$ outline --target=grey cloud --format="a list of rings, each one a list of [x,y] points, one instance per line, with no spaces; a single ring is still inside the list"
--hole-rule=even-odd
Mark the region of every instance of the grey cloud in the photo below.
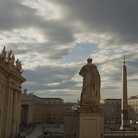
[[[101,81],[102,87],[102,89],[117,89],[116,87],[120,88],[120,92],[121,91],[122,79],[122,68],[124,64],[123,61],[123,57],[124,53],[120,54],[116,54],[112,53],[114,54],[109,57],[110,58],[105,58],[108,56],[104,55],[103,54],[103,59],[105,59],[105,61],[101,60],[103,61],[95,64],[101,69],[100,71],[101,77],[102,83]],[[133,81],[134,84],[137,83],[137,79],[136,78],[138,75],[138,56],[137,51],[130,51],[130,52],[125,54],[126,56],[126,64],[125,62],[127,69],[128,85]],[[104,86],[107,85],[109,86]],[[110,67],[111,65],[111,69]],[[107,68],[108,67],[110,68]]]
[[[57,67],[50,65],[52,66],[38,67],[37,67],[33,70],[24,70],[23,76],[27,79],[27,81],[24,85],[25,88],[26,86],[28,90],[28,88],[31,90],[37,90],[42,89],[40,90],[62,89],[77,89],[76,85],[77,83],[73,81],[71,81],[71,79],[75,74],[77,71],[77,69],[73,67],[71,68],[70,66],[70,68],[59,66],[61,67],[55,66]],[[55,85],[51,86],[47,85],[50,83],[59,83],[58,85],[54,86]]]
[[[47,42],[43,43],[38,42],[34,40],[34,43],[28,43],[24,37],[24,43],[19,42],[15,42],[11,43],[7,42],[8,50],[12,49],[15,54],[32,54],[34,53],[41,54],[43,58],[52,59],[59,59],[66,55],[70,53],[72,47],[75,41],[75,37],[74,37],[76,33],[92,33],[98,36],[102,35],[106,37],[104,38],[99,37],[96,41],[101,45],[111,47],[115,45],[121,47],[125,45],[131,45],[128,48],[134,44],[138,43],[137,35],[138,37],[138,15],[137,17],[138,10],[137,6],[138,2],[137,0],[133,0],[133,2],[129,0],[122,0],[118,1],[104,0],[100,1],[94,0],[59,0],[61,1],[53,0],[49,0],[49,2],[52,2],[56,5],[60,5],[62,12],[63,16],[61,19],[53,20],[45,20],[40,16],[37,15],[37,9],[32,9],[20,3],[22,1],[12,0],[13,1],[5,0],[0,0],[0,28],[1,34],[6,31],[11,33],[14,29],[18,30],[23,29],[35,28],[41,35],[43,35]],[[34,70],[25,70],[23,74],[27,81],[23,86],[31,91],[40,90],[45,90],[60,89],[68,88],[72,90],[80,89],[80,87],[76,87],[77,83],[71,80],[78,70],[77,67],[71,67],[54,66],[50,66],[40,67],[34,68]],[[122,66],[123,62],[120,60],[123,53],[120,57],[110,58],[104,62],[99,62],[95,64],[99,67],[107,66],[111,63],[117,69],[110,72],[101,71],[101,77],[105,77],[109,78],[105,81],[109,82],[109,85],[115,85],[114,82],[118,82],[121,83],[122,70]],[[127,54],[126,64],[128,68],[128,76],[136,75],[138,66],[138,57],[136,52]],[[54,86],[48,86],[47,83],[55,83],[57,82],[61,84]],[[106,89],[114,89],[119,87],[114,86],[112,88],[111,86]],[[130,81],[134,80],[132,77]],[[24,50],[21,48],[27,48]]]
[[[137,6],[138,2],[135,0],[132,2],[129,0],[114,1],[104,0],[100,2],[95,0],[91,1],[92,0],[85,1],[81,0],[71,1],[65,0],[61,0],[57,2],[57,0],[49,0],[56,5],[60,5],[63,15],[62,19],[52,20],[45,20],[41,17],[37,15],[37,9],[33,9],[22,4],[18,1],[10,1],[6,0],[1,2],[0,15],[1,20],[0,21],[0,30],[2,31],[6,30],[7,31],[12,31],[13,29],[30,28],[34,28],[42,34],[49,41],[43,44],[38,42],[35,42],[31,44],[22,43],[16,44],[15,43],[12,45],[16,45],[17,48],[26,46],[28,50],[18,50],[19,54],[25,53],[30,51],[34,51],[42,54],[46,57],[50,59],[59,59],[66,55],[70,53],[72,47],[70,46],[75,40],[74,35],[80,31],[89,32],[99,35],[103,34],[109,36],[107,40],[99,38],[97,42],[104,46],[109,46],[111,47],[115,45],[130,45],[137,44],[138,40],[137,38],[138,26],[137,27],[138,21],[137,13],[138,11]],[[78,23],[83,25],[81,26],[75,26],[76,22],[80,22]],[[66,47],[65,49],[61,48],[61,45]]]
[[[41,24],[42,30],[41,30],[44,34],[45,36],[46,34],[46,39],[47,37],[49,41],[53,41],[57,43],[57,44],[61,44],[62,41],[62,44],[67,44],[75,41],[75,39],[73,35],[73,28],[75,28],[71,25],[66,25],[66,21],[65,23],[64,20],[59,20],[61,21],[56,20],[58,21],[46,21]]]
[[[47,90],[50,89],[54,89],[52,90],[56,89],[54,90],[59,89],[71,89],[76,90],[80,89],[81,91],[81,87],[75,86],[79,83],[77,82],[68,80],[56,86],[52,85],[54,86],[46,86]]]
[[[106,86],[101,89],[120,89],[120,87],[110,86]]]
[[[22,43],[18,42],[19,43],[8,43],[8,46],[7,44],[6,49],[9,49],[7,50],[12,49],[15,55],[16,54],[29,54],[30,56],[30,52],[32,54],[36,54],[36,53],[41,55],[45,58],[53,60],[55,59],[58,60],[56,59],[60,59],[64,56],[69,54],[71,49],[71,47],[67,47],[69,46],[62,48],[63,47],[55,43],[50,42],[52,43],[24,43],[26,42]]]
[[[107,40],[104,40],[105,45],[104,46],[120,45],[130,44],[134,44],[138,43],[138,25],[137,27],[138,21],[138,17],[137,15],[138,11],[138,7],[137,9],[138,1],[137,0],[133,0],[133,2],[129,0],[122,0],[118,1],[104,0],[100,1],[94,0],[86,0],[88,1],[80,0],[71,1],[65,0],[59,0],[61,1],[52,0],[53,3],[57,4],[62,5],[66,20],[73,22],[77,21],[83,24],[83,30],[101,35],[101,34],[109,36]],[[103,41],[100,42],[103,43]]]
[[[52,2],[56,5],[60,5],[63,14],[63,18],[58,20],[45,20],[41,17],[36,14],[38,10],[33,9],[21,4],[19,1],[10,1],[6,0],[1,2],[0,15],[1,20],[0,21],[0,30],[2,31],[6,30],[9,31],[15,29],[26,28],[35,28],[40,31],[40,33],[48,40],[49,48],[51,43],[56,45],[54,46],[60,47],[60,45],[64,45],[69,48],[63,49],[58,49],[52,46],[53,52],[54,50],[53,54],[46,56],[49,58],[61,58],[60,54],[67,55],[71,49],[68,45],[75,41],[74,34],[79,32],[77,31],[91,32],[95,34],[99,35],[103,34],[109,36],[107,40],[102,40],[98,42],[105,46],[122,45],[131,45],[138,43],[137,35],[138,29],[137,23],[138,25],[138,19],[137,14],[138,10],[137,7],[138,1],[136,0],[132,2],[130,0],[112,1],[108,0],[104,0],[100,2],[96,0],[90,1],[92,0],[85,1],[81,0],[71,1],[65,0],[61,0],[57,2],[57,0],[51,0],[48,2]],[[76,21],[84,26],[75,26]],[[61,52],[56,52],[56,50],[59,51],[61,50]],[[36,42],[38,45],[40,44]],[[42,49],[42,47],[39,48]]]
[[[138,52],[136,51],[132,53],[133,52],[131,52],[127,54],[126,55],[126,63],[127,69],[128,77],[132,76],[136,76],[138,72]]]
[[[68,25],[64,23],[65,22],[61,20],[57,20],[51,21],[45,20],[40,16],[37,15],[37,10],[35,9],[30,8],[24,5],[18,1],[12,1],[4,0],[6,1],[1,1],[0,16],[0,28],[1,32],[4,31],[11,31],[15,29],[23,29],[34,28],[39,31],[47,39],[51,42],[54,42],[58,44],[67,44],[72,42],[75,40],[73,34],[73,29],[71,25]]]
[[[43,54],[43,56],[49,59],[59,59],[66,55],[68,55],[70,52],[71,48],[67,46],[67,47],[62,48],[62,46],[60,47],[61,46],[57,44],[50,42],[52,43],[41,43],[38,48],[35,48],[34,51],[40,54]]]
[[[5,31],[5,30],[8,31],[12,30],[16,28],[28,28],[28,26],[32,26],[34,21],[35,21],[35,15],[36,11],[34,9],[30,9],[30,8],[23,5],[17,1],[13,0],[13,1],[4,0],[4,1],[1,0],[0,3],[1,3],[0,8],[0,30]]]
[[[7,51],[12,50],[14,54],[25,54],[31,51],[31,48],[29,48],[29,44],[26,45],[26,43],[8,43],[10,44],[6,45],[6,51],[9,52]],[[26,49],[21,49],[24,48],[27,47]]]
[[[138,82],[138,79],[129,79],[129,81]]]
[[[79,93],[79,92],[76,94],[69,92],[71,91],[65,92],[58,91],[54,92],[48,91],[40,92],[42,91],[38,91],[33,94],[35,94],[41,97],[45,97],[52,98],[54,97],[55,99],[55,97],[64,99],[64,102],[70,102],[68,101],[72,102],[70,101],[74,102],[75,101],[76,103],[79,98],[80,98]]]
[[[53,93],[49,91],[50,92],[45,92],[46,98],[47,96],[50,97],[55,97],[53,98],[57,97],[61,97],[62,94],[62,97],[65,96],[70,96],[70,94],[66,94],[68,93],[58,91]],[[38,96],[42,96],[40,95],[44,96],[44,93],[41,94],[39,91],[34,94],[37,94]]]

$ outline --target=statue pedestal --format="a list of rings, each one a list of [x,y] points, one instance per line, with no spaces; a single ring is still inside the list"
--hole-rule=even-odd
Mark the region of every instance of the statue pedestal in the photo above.
[[[104,138],[104,114],[103,110],[99,109],[84,108],[80,108],[78,111],[78,117],[79,121],[78,119],[79,124],[77,125],[79,125],[78,130],[79,128],[78,132],[79,130],[79,138]]]

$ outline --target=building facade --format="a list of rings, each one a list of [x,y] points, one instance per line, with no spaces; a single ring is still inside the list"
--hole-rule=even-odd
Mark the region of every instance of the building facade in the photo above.
[[[104,99],[106,100],[102,100],[100,105],[103,110],[104,108],[104,123],[121,123],[121,99]],[[138,94],[137,96],[133,96],[127,99],[128,109],[128,124],[130,121],[130,124],[133,124],[138,123]]]
[[[128,100],[128,118],[130,121],[130,123],[138,123],[138,94],[137,96],[133,96],[129,98],[128,98],[127,102]]]
[[[6,55],[5,45],[2,51],[2,54],[0,54],[0,138],[18,137],[16,136],[18,136],[20,115],[20,106],[21,88],[21,84],[26,81],[25,78],[22,77],[21,67],[21,63],[17,58],[16,65],[14,64],[15,60],[14,53],[13,55],[11,49],[8,53],[8,56],[6,56],[7,54]]]
[[[104,111],[104,121],[105,125],[107,123],[121,123],[121,99],[105,99],[101,101],[100,106]]]
[[[77,103],[64,103],[64,101],[60,98],[41,98],[34,95],[32,93],[28,94],[27,93],[25,89],[24,92],[21,97],[21,118],[20,123],[41,123],[45,122],[50,123],[63,123],[64,121],[65,114],[68,112],[71,112],[79,107]],[[100,106],[104,111],[104,123],[121,123],[121,99],[106,99],[101,101]]]
[[[64,138],[78,138],[79,134],[78,129],[79,120],[78,119],[79,116],[77,110],[69,110],[65,112],[64,115]]]
[[[32,94],[33,93],[27,94],[27,90],[24,90],[21,97],[21,112],[20,123],[25,123],[29,124],[30,123],[41,123],[45,122],[50,123],[63,123],[64,119],[64,112],[72,109],[73,104],[71,103],[64,103],[63,99],[59,98],[44,98],[38,97]]]
[[[21,96],[21,112],[20,123],[28,123],[26,124],[33,123],[41,123],[45,122],[50,123],[62,123],[64,122],[64,118],[67,112],[74,112],[74,110],[78,108],[78,104],[76,103],[64,103],[63,99],[59,98],[41,98],[34,95],[31,92],[29,95],[25,89]],[[121,99],[105,99],[100,101],[100,106],[104,111],[104,123],[114,123],[116,124],[121,123]],[[138,121],[138,96],[133,96],[127,100],[128,102],[128,121],[132,121],[130,122],[135,123]]]

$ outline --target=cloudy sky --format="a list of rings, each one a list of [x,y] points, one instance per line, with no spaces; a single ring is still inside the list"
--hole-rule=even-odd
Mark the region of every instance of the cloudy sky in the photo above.
[[[23,65],[23,76],[28,80],[22,85],[24,89],[28,89],[28,92],[32,92],[36,95],[42,97],[61,97],[67,102],[76,102],[80,97],[82,82],[82,77],[78,75],[80,68],[86,63],[86,59],[90,57],[93,59],[93,63],[98,66],[101,77],[101,95],[102,99],[109,98],[121,98],[122,80],[122,75],[123,55],[126,54],[126,63],[128,72],[128,96],[138,95],[138,0],[104,0],[100,1],[96,0],[0,0],[0,50],[2,50],[4,45],[6,46],[7,53],[11,48],[16,58],[21,60]]]

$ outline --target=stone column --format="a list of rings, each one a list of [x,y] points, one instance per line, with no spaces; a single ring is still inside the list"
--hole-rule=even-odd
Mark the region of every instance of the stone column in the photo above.
[[[10,90],[9,99],[9,117],[6,119],[8,119],[8,123],[7,126],[9,126],[8,133],[8,137],[12,136],[11,135],[12,119],[12,115],[13,107],[13,89]]]
[[[12,124],[11,135],[12,137],[16,137],[17,135],[17,130],[16,132],[17,126],[16,128],[17,124],[17,116],[18,118],[17,111],[17,106],[18,100],[17,102],[18,96],[17,90],[14,90],[13,93],[13,106],[12,119]]]
[[[21,103],[21,91],[18,91],[17,94],[17,115],[16,128],[16,132],[18,135],[19,131],[19,125],[20,117]]]
[[[10,119],[10,111],[11,105],[10,107],[11,103],[11,88],[9,88],[8,101],[8,105],[7,118],[7,122],[6,126],[8,126],[7,129],[7,137],[11,136],[9,134],[10,127],[9,129]]]
[[[33,107],[32,109],[32,104],[29,104],[28,111],[28,123],[32,123],[33,118],[32,120],[32,115],[33,109],[32,111]]]
[[[1,113],[2,115],[3,103],[3,96],[4,92],[2,84],[0,84],[0,136],[1,134],[1,126],[2,120],[2,116]]]
[[[8,112],[8,108],[9,94],[9,87],[5,87],[7,88],[4,88],[4,93],[2,98],[3,98],[2,106],[3,104],[1,115],[1,133],[0,134],[1,138],[6,138],[7,136],[7,131],[9,126],[7,126],[7,122]]]

